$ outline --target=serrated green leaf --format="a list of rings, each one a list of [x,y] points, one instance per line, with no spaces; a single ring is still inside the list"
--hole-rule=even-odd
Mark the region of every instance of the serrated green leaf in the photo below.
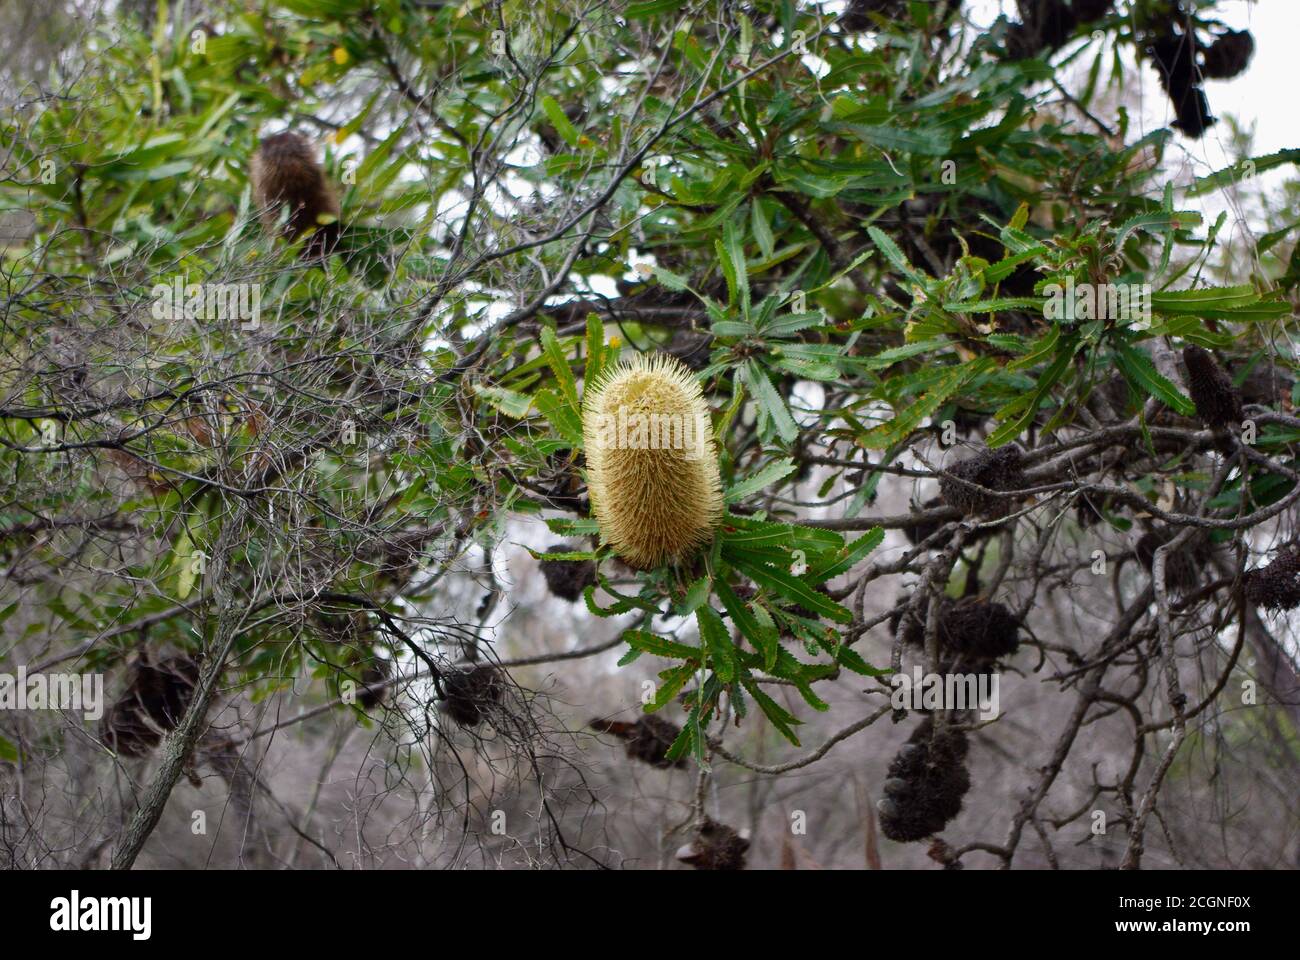
[[[579,142],[579,132],[573,125],[556,100],[548,95],[541,98],[541,106],[547,117],[565,143],[572,147],[576,147]]]
[[[490,387],[475,383],[473,390],[492,406],[513,419],[523,419],[529,417],[534,402],[531,398],[515,391],[499,387]]]
[[[955,301],[944,303],[943,308],[946,312],[962,314],[985,314],[1013,310],[1031,310],[1041,314],[1044,309],[1045,300],[1031,297],[1003,297],[976,301]]]
[[[790,443],[797,439],[799,430],[784,401],[776,390],[760,365],[752,359],[747,361],[743,367],[745,382],[764,416],[785,442]]]
[[[735,503],[754,493],[767,487],[795,471],[798,467],[791,458],[781,458],[767,464],[752,476],[734,485],[727,490],[725,497],[726,503]]]
[[[772,590],[806,608],[839,623],[848,623],[852,621],[852,612],[837,603],[785,569],[770,565],[755,562],[732,551],[724,543],[724,556],[738,569],[760,586]]]
[[[569,518],[558,517],[549,518],[545,521],[551,532],[561,536],[590,536],[599,534],[599,526],[596,520],[588,518]]]
[[[715,591],[739,631],[759,652],[767,668],[775,663],[779,644],[777,633],[774,629],[763,629],[751,611],[735,594],[728,584],[718,579],[715,583]]]
[[[794,549],[802,549],[811,554],[837,550],[844,545],[842,536],[833,531],[792,524],[781,523],[728,514],[724,519],[720,539],[726,544],[748,551],[773,555],[785,555]]]
[[[758,687],[757,683],[751,680],[746,680],[743,685],[775,728],[793,745],[797,747],[802,745],[792,728],[801,722],[778,704]]]
[[[1030,423],[1043,399],[1065,372],[1078,347],[1078,337],[1072,337],[1059,345],[1056,357],[1053,362],[1043,373],[1033,391],[1016,399],[995,413],[997,419],[1005,421],[987,438],[986,443],[989,448],[995,448],[1014,440]]]
[[[1213,191],[1289,163],[1300,163],[1300,149],[1284,149],[1275,153],[1251,158],[1235,162],[1230,166],[1203,177],[1198,177],[1189,191],[1190,196],[1202,196]]]
[[[723,683],[731,683],[736,677],[736,651],[724,622],[715,610],[706,604],[696,610],[697,622],[704,649],[708,651],[714,671]]]
[[[657,688],[655,697],[642,707],[645,713],[653,713],[661,709],[675,699],[687,682],[691,680],[694,674],[695,666],[691,664],[671,668],[659,674],[660,682]]]
[[[883,542],[885,531],[880,527],[874,527],[866,534],[846,545],[824,564],[819,565],[811,570],[807,579],[814,584],[823,583],[846,573],[872,552]]]
[[[1141,392],[1155,397],[1177,412],[1187,416],[1195,416],[1197,411],[1194,404],[1172,383],[1158,372],[1150,359],[1144,352],[1121,343],[1116,345],[1116,359],[1120,370],[1131,385],[1139,388]]]
[[[629,630],[624,632],[622,639],[635,649],[668,659],[683,659],[691,661],[697,666],[705,660],[701,649],[665,637],[661,637],[647,631]]]
[[[836,650],[836,661],[849,670],[863,676],[873,677],[887,675],[889,671],[875,668],[869,665],[856,651],[842,643]]]
[[[857,443],[868,449],[886,449],[901,442],[927,418],[933,414],[970,381],[991,369],[995,365],[991,357],[981,356],[945,371],[925,395],[896,410],[894,418],[886,423],[873,428],[859,438]]]
[[[870,226],[867,231],[873,242],[887,260],[897,269],[915,283],[923,288],[927,286],[927,279],[912,266],[896,243],[882,231],[878,227]]]
[[[544,354],[561,390],[562,395],[576,414],[581,415],[577,392],[576,381],[566,357],[553,329],[548,326],[543,326],[541,332],[541,341]]]
[[[576,407],[560,395],[549,389],[541,389],[534,394],[532,401],[542,415],[555,429],[559,435],[576,447],[581,447],[584,442],[581,416]]]
[[[1053,324],[1050,330],[1034,344],[1028,353],[1007,364],[1005,369],[1009,371],[1031,368],[1041,362],[1056,349],[1061,337],[1061,325]]]
[[[591,384],[600,374],[605,364],[605,338],[603,324],[599,317],[596,313],[592,312],[587,315],[586,331],[587,361],[584,371],[584,384]]]
[[[767,218],[763,210],[763,205],[759,199],[755,199],[751,204],[751,229],[765,258],[771,258],[775,252],[775,239]]]

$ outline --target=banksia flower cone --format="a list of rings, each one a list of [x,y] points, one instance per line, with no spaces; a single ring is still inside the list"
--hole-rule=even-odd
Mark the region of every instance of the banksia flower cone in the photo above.
[[[974,597],[967,597],[960,600],[945,598],[940,602],[938,632],[941,648],[946,652],[965,655],[977,664],[984,664],[1013,654],[1019,649],[1021,624],[1016,615],[1003,604]],[[925,611],[922,609],[922,623],[914,617],[910,615],[904,625],[903,642],[921,648],[925,643]],[[896,610],[890,619],[891,631],[896,633],[904,615],[903,610]]]
[[[584,390],[583,419],[589,498],[603,537],[626,563],[637,569],[652,569],[665,563],[681,561],[710,540],[723,511],[721,484],[707,406],[697,382],[680,360],[663,355],[639,356],[605,372]]]

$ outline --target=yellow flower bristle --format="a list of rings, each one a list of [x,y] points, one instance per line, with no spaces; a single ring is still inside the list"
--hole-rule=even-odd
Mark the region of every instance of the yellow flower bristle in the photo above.
[[[681,362],[669,355],[639,355],[606,371],[584,389],[583,426],[590,502],[603,536],[625,562],[636,569],[647,569],[683,560],[710,541],[723,512],[721,483],[708,408],[697,380]]]

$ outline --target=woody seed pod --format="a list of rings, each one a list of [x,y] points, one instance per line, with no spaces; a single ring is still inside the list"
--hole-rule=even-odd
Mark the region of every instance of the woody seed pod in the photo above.
[[[1223,427],[1231,423],[1239,423],[1243,416],[1241,398],[1231,379],[1207,350],[1195,345],[1189,345],[1183,349],[1183,356],[1188,372],[1188,387],[1199,416],[1210,427]]]
[[[935,733],[932,718],[927,717],[913,732],[908,741],[891,762],[884,786],[885,796],[877,803],[882,833],[895,842],[914,842],[938,832],[961,811],[962,801],[971,784],[965,761],[969,744],[964,732],[951,728]]]

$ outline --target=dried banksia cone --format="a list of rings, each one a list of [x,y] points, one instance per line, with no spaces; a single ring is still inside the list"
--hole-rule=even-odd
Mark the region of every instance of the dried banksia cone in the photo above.
[[[1198,47],[1194,32],[1176,33],[1167,24],[1163,33],[1155,37],[1146,48],[1177,116],[1173,126],[1193,138],[1199,138],[1217,120],[1209,112],[1208,100],[1200,83],[1200,73],[1195,57]]]
[[[742,870],[745,864],[745,856],[750,845],[749,840],[727,825],[708,819],[701,827],[690,844],[678,849],[677,860],[702,870]]]
[[[385,686],[371,689],[372,685],[383,683],[390,679],[392,674],[392,667],[387,659],[375,658],[365,666],[360,676],[359,691],[357,695],[357,701],[363,710],[370,710],[386,700],[389,688]]]
[[[968,597],[943,606],[939,622],[939,638],[942,646],[953,652],[966,654],[976,659],[993,660],[1016,653],[1020,642],[1020,621],[1004,604]]]
[[[1236,31],[1228,30],[1203,50],[1202,75],[1207,78],[1216,79],[1231,79],[1245,70],[1253,54],[1255,46],[1253,36],[1248,30]]]
[[[685,759],[669,760],[666,754],[680,733],[680,728],[671,722],[656,715],[645,715],[632,722],[624,722],[611,719],[596,718],[589,723],[590,727],[599,732],[615,735],[627,741],[626,753],[629,758],[641,761],[662,769],[685,767]]]
[[[163,734],[175,728],[189,704],[199,675],[199,665],[193,659],[178,656],[165,659],[154,664],[143,658],[133,666],[127,688],[121,698],[105,713],[100,726],[101,739],[110,750],[123,756],[140,757],[161,742]]]
[[[1011,511],[1012,498],[995,497],[971,484],[993,491],[1012,491],[1028,486],[1022,467],[1023,454],[1019,446],[1009,445],[991,450],[987,449],[947,468],[946,475],[940,477],[939,486],[944,502],[968,515],[985,514],[1002,517]]]
[[[292,241],[308,230],[317,229],[303,253],[304,257],[319,257],[331,251],[339,237],[338,202],[308,141],[297,133],[285,132],[264,138],[252,158],[251,175],[255,200],[260,211],[264,228],[270,233],[278,229],[284,208],[288,207],[288,218],[282,231],[285,238]]]
[[[640,355],[607,371],[586,387],[583,405],[583,423],[590,501],[603,537],[630,567],[645,570],[685,559],[710,540],[723,511],[721,484],[708,409],[697,381],[680,361],[662,354],[647,357]]]
[[[1082,529],[1087,529],[1104,520],[1105,516],[1103,512],[1109,505],[1108,498],[1103,498],[1095,500],[1090,496],[1086,494],[1078,498],[1075,505],[1076,521]]]
[[[1266,565],[1247,572],[1243,579],[1245,597],[1252,604],[1274,612],[1291,610],[1300,605],[1300,553],[1294,545],[1281,550],[1274,559]]]
[[[596,566],[593,560],[542,560],[541,569],[551,593],[570,602],[578,600],[583,594],[586,587],[596,582]],[[547,548],[547,553],[560,553],[571,552],[572,548],[563,544],[555,544]]]
[[[975,663],[991,661],[1014,654],[1019,648],[1021,623],[1005,604],[970,596],[957,600],[946,597],[940,601],[937,631],[941,652],[962,655]],[[897,610],[891,616],[890,622],[895,634],[900,623],[904,626],[902,637],[904,643],[918,648],[925,644],[926,611],[923,607],[918,618]]]
[[[897,842],[914,842],[939,832],[960,812],[963,798],[970,786],[969,774],[964,765],[969,743],[964,732],[946,727],[936,737],[932,718],[927,717],[915,730],[890,764],[884,786],[884,796],[877,804],[881,829],[885,836]]]
[[[1165,583],[1168,590],[1186,594],[1196,588],[1201,579],[1201,570],[1206,568],[1209,562],[1211,551],[1203,541],[1196,540],[1180,549],[1167,552],[1165,563]],[[1141,536],[1135,546],[1136,557],[1149,574],[1153,569],[1155,550],[1174,539],[1177,533],[1166,528],[1155,531],[1149,531]]]
[[[902,531],[906,538],[914,545],[918,545],[937,533],[945,523],[938,521],[919,520],[918,522],[902,527]],[[927,511],[943,505],[943,499],[938,496],[925,500],[920,509]],[[913,505],[913,513],[919,512]]]
[[[446,673],[441,681],[445,696],[438,708],[461,727],[473,727],[482,722],[491,708],[501,703],[504,695],[505,680],[500,670],[492,666],[482,665]]]
[[[900,625],[903,629],[902,636],[903,643],[913,646],[920,646],[924,645],[925,631],[926,610],[923,605],[918,618],[912,614],[909,603],[909,598],[907,594],[900,594],[893,609],[890,614],[888,622],[891,637],[898,634]]]
[[[1197,345],[1190,345],[1183,349],[1183,356],[1188,372],[1188,387],[1199,416],[1210,427],[1221,428],[1231,423],[1240,423],[1243,417],[1241,398],[1228,375],[1218,364],[1209,352]]]

